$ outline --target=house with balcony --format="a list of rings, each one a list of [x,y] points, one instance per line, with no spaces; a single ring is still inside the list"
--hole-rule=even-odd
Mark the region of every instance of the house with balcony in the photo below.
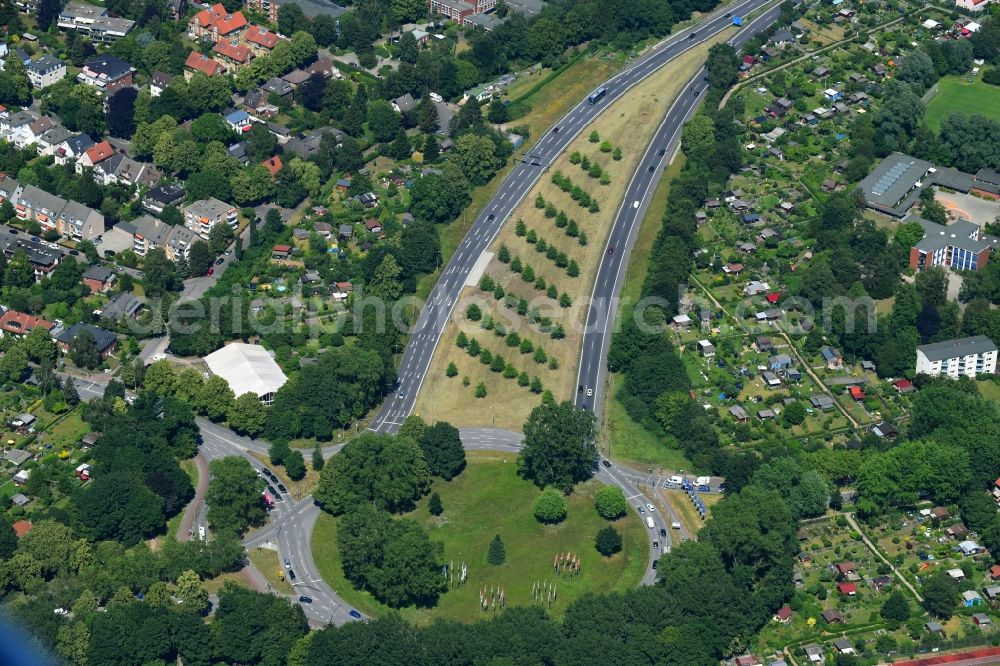
[[[917,346],[916,373],[936,376],[946,376],[955,379],[963,376],[973,378],[982,374],[992,374],[996,372],[997,346],[988,336],[981,335],[950,340]]]
[[[15,142],[16,135],[21,132],[23,128],[36,120],[37,116],[28,110],[23,110],[18,112],[0,117],[0,133],[6,141]]]
[[[116,274],[108,268],[100,265],[91,265],[82,276],[83,283],[87,286],[91,293],[101,293],[109,291],[116,279]]]
[[[141,185],[147,187],[154,187],[162,175],[155,166],[134,160],[125,155],[118,153],[94,166],[94,181],[106,185],[115,183],[127,186],[134,185]]]
[[[161,215],[166,207],[179,204],[183,199],[185,195],[185,189],[181,183],[170,183],[160,186],[154,187],[147,191],[142,201],[143,208],[152,214],[157,216]]]
[[[188,27],[188,35],[194,40],[203,39],[215,43],[221,40],[238,40],[249,24],[241,11],[229,12],[220,2],[200,11],[191,18]]]
[[[61,125],[55,125],[44,133],[38,137],[36,144],[37,153],[41,156],[51,156],[55,157],[60,147],[66,141],[76,134]]]
[[[103,214],[77,202],[68,201],[57,217],[57,230],[64,236],[76,241],[91,240],[103,234],[105,230],[105,220]]]
[[[184,76],[187,81],[196,73],[201,73],[209,77],[224,74],[226,70],[224,66],[215,60],[207,56],[196,51],[192,51],[187,58],[185,62]]]
[[[55,160],[56,164],[64,165],[72,161],[77,161],[84,155],[85,151],[96,144],[88,134],[77,134],[68,138],[57,147],[55,153]]]
[[[280,40],[279,36],[276,32],[254,25],[250,25],[243,34],[243,42],[253,51],[256,56],[267,55],[273,50]]]
[[[17,236],[6,234],[0,234],[0,249],[9,259],[19,252],[24,252],[32,268],[33,273],[36,279],[41,279],[51,274],[64,255],[61,250],[51,248],[22,234]]]
[[[133,80],[136,69],[126,62],[110,54],[105,54],[87,59],[77,77],[78,81],[91,86],[106,94],[133,84]]]
[[[219,40],[213,48],[214,59],[218,62],[228,71],[234,74],[237,69],[242,66],[249,65],[254,57],[253,51],[247,46],[235,41]]]
[[[114,353],[117,340],[115,333],[91,325],[78,323],[65,330],[55,338],[57,346],[64,354],[68,352],[73,341],[86,331],[93,337],[96,347],[102,358],[106,359]]]
[[[13,206],[16,203],[22,191],[22,187],[19,181],[4,174],[0,174],[0,203],[6,201],[10,201]]]
[[[278,17],[278,12],[280,5],[278,0],[245,0],[245,7],[249,10],[254,10],[264,15],[272,23],[277,23]]]
[[[154,71],[151,77],[149,85],[150,97],[159,97],[168,86],[173,79],[173,75],[159,71]]]
[[[144,215],[130,223],[121,223],[117,225],[121,230],[131,234],[133,238],[133,251],[139,256],[144,256],[150,251],[157,248],[162,248],[165,252],[168,259],[175,261],[182,257],[188,258],[191,245],[198,240],[198,236],[185,227],[167,225],[163,222],[148,215]]]
[[[128,34],[134,26],[135,22],[131,20],[109,16],[106,8],[76,2],[68,2],[59,14],[57,24],[60,29],[67,30],[72,30],[87,36],[94,41],[108,43],[115,41]]]
[[[45,54],[38,58],[28,63],[26,67],[28,78],[33,88],[38,89],[43,89],[57,82],[66,76],[67,70],[65,63],[55,56],[51,54]]]
[[[237,209],[231,205],[214,198],[209,198],[194,202],[183,208],[183,214],[185,226],[202,238],[208,240],[211,229],[217,224],[227,224],[234,232],[238,226],[238,218]]]
[[[32,185],[26,185],[14,205],[16,218],[24,222],[35,221],[46,231],[58,231],[58,217],[67,204],[66,200],[51,194]]]
[[[51,119],[45,115],[26,124],[21,125],[14,130],[11,140],[19,149],[24,149],[37,143],[40,136],[55,126]]]

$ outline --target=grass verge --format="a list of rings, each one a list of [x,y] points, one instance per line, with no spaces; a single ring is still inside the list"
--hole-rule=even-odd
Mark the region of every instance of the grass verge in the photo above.
[[[700,66],[711,44],[700,45],[675,59],[612,104],[572,142],[510,216],[491,249],[496,253],[503,244],[548,285],[555,285],[559,294],[568,293],[574,306],[563,308],[494,257],[484,272],[502,285],[506,293],[526,299],[565,331],[565,338],[554,340],[488,294],[479,302],[485,314],[532,343],[533,348],[542,347],[555,364],[541,365],[505,345],[504,340],[464,319],[464,305],[456,313],[456,319],[449,323],[432,362],[415,410],[425,417],[465,425],[491,425],[518,430],[540,397],[490,369],[454,345],[459,330],[475,337],[492,355],[501,354],[518,370],[538,377],[545,389],[551,390],[558,401],[573,396],[586,305],[604,250],[605,241],[629,183],[645,149],[668,108]],[[518,219],[539,237],[566,254],[579,265],[579,276],[571,277],[514,230]],[[550,181],[556,170],[567,176],[600,203],[599,212],[589,212]],[[583,247],[534,204],[537,196],[566,214],[589,239]],[[600,184],[578,165],[571,163],[571,155],[577,152],[610,176],[610,183]],[[600,152],[603,140],[622,150],[621,160],[613,160],[613,152]],[[488,388],[486,398],[476,398],[473,392],[480,382]],[[460,373],[449,379],[444,370],[454,361]],[[482,294],[475,285],[462,292],[465,299]],[[602,138],[595,144],[588,139],[593,130]],[[729,30],[718,35],[714,41],[726,40]],[[469,386],[463,386],[463,377],[469,377]]]
[[[533,518],[532,505],[539,492],[535,486],[517,476],[513,456],[485,452],[470,454],[468,468],[452,482],[436,481],[432,489],[441,495],[444,512],[439,518],[429,515],[426,498],[407,516],[423,525],[433,540],[443,544],[444,560],[459,568],[464,561],[469,575],[465,585],[455,585],[442,595],[435,609],[403,608],[402,617],[421,625],[439,617],[468,622],[492,616],[492,611],[481,611],[478,594],[483,587],[503,587],[508,605],[531,605],[533,583],[547,581],[556,585],[558,598],[549,611],[559,618],[574,600],[587,593],[622,591],[633,588],[640,581],[646,566],[646,531],[633,511],[613,524],[623,536],[623,552],[606,559],[595,550],[594,539],[598,530],[608,524],[594,509],[594,494],[601,486],[596,480],[580,485],[568,499],[568,517],[556,526],[544,526]],[[337,519],[323,513],[318,522],[312,540],[313,553],[322,576],[346,602],[370,615],[383,615],[391,611],[366,592],[355,590],[343,577],[336,541]],[[556,554],[571,552],[581,559],[581,574],[573,577],[553,575],[552,563]],[[503,539],[507,561],[498,567],[486,563],[487,546],[497,533]]]
[[[288,581],[283,577],[279,577],[278,573],[284,571],[283,567],[279,560],[278,553],[273,550],[262,548],[257,548],[248,553],[249,560],[261,573],[266,579],[276,593],[286,595],[292,594],[292,587]]]

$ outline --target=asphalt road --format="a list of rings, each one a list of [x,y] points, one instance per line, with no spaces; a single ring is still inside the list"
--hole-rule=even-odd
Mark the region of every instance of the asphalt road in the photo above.
[[[604,381],[606,373],[606,360],[618,306],[624,273],[643,218],[648,208],[651,197],[662,175],[664,166],[670,161],[679,144],[683,124],[694,115],[702,99],[700,93],[706,86],[703,80],[707,73],[703,67],[696,75],[670,108],[648,147],[629,185],[625,197],[613,224],[594,285],[583,338],[578,374],[576,404],[593,411],[599,416],[603,405]],[[780,14],[780,6],[775,6],[760,15],[729,40],[737,49],[755,34],[776,20]]]
[[[436,347],[472,269],[498,233],[507,218],[547,169],[581,131],[589,125],[606,107],[664,64],[731,25],[733,20],[725,15],[742,16],[766,4],[771,0],[740,0],[709,15],[698,24],[665,40],[601,85],[609,89],[603,100],[592,105],[585,98],[545,133],[535,145],[523,155],[477,218],[448,264],[425,304],[412,331],[398,369],[398,386],[386,398],[380,411],[368,428],[377,432],[394,432],[411,412]],[[668,121],[679,127],[691,111],[682,105],[668,112]],[[644,171],[649,163],[647,155],[640,168]],[[620,232],[617,222],[611,236]]]

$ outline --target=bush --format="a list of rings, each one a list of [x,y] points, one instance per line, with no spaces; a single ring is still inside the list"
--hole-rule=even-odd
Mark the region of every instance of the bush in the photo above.
[[[434,492],[430,497],[428,505],[428,509],[431,515],[438,516],[443,512],[442,502],[438,493]]]
[[[614,520],[625,515],[627,511],[627,502],[621,489],[617,486],[605,486],[596,493],[595,500],[595,506],[598,513],[604,518],[610,520]]]
[[[608,141],[603,141],[600,146],[600,151],[603,153],[608,153],[612,152],[613,148],[612,144]]]
[[[446,373],[447,377],[451,378],[457,376],[458,372],[457,366],[454,362],[450,362],[446,369]]]
[[[619,532],[611,525],[600,530],[597,535],[595,545],[597,550],[605,557],[609,557],[621,551],[622,547],[622,538]]]
[[[468,306],[466,313],[467,318],[472,321],[480,321],[482,318],[482,312],[480,308],[477,304],[473,303]]]
[[[600,142],[600,136],[599,134],[596,130],[591,132],[589,136],[589,141],[592,143],[596,143]]]
[[[539,496],[534,503],[533,508],[534,517],[541,522],[549,524],[559,523],[566,517],[567,509],[566,501],[563,495],[555,489],[547,488]]]
[[[475,397],[481,399],[487,397],[487,391],[486,387],[484,383],[480,382],[477,386],[475,390]]]

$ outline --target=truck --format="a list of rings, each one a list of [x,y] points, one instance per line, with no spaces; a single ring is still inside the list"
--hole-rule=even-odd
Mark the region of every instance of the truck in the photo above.
[[[275,509],[275,501],[270,493],[266,491],[262,491],[261,496],[264,502],[268,509]]]
[[[646,524],[649,529],[653,529],[655,528],[655,524],[651,516],[646,516],[645,520]]]
[[[743,24],[743,18],[739,16],[734,16],[732,19],[732,24],[736,26],[742,26]]]

